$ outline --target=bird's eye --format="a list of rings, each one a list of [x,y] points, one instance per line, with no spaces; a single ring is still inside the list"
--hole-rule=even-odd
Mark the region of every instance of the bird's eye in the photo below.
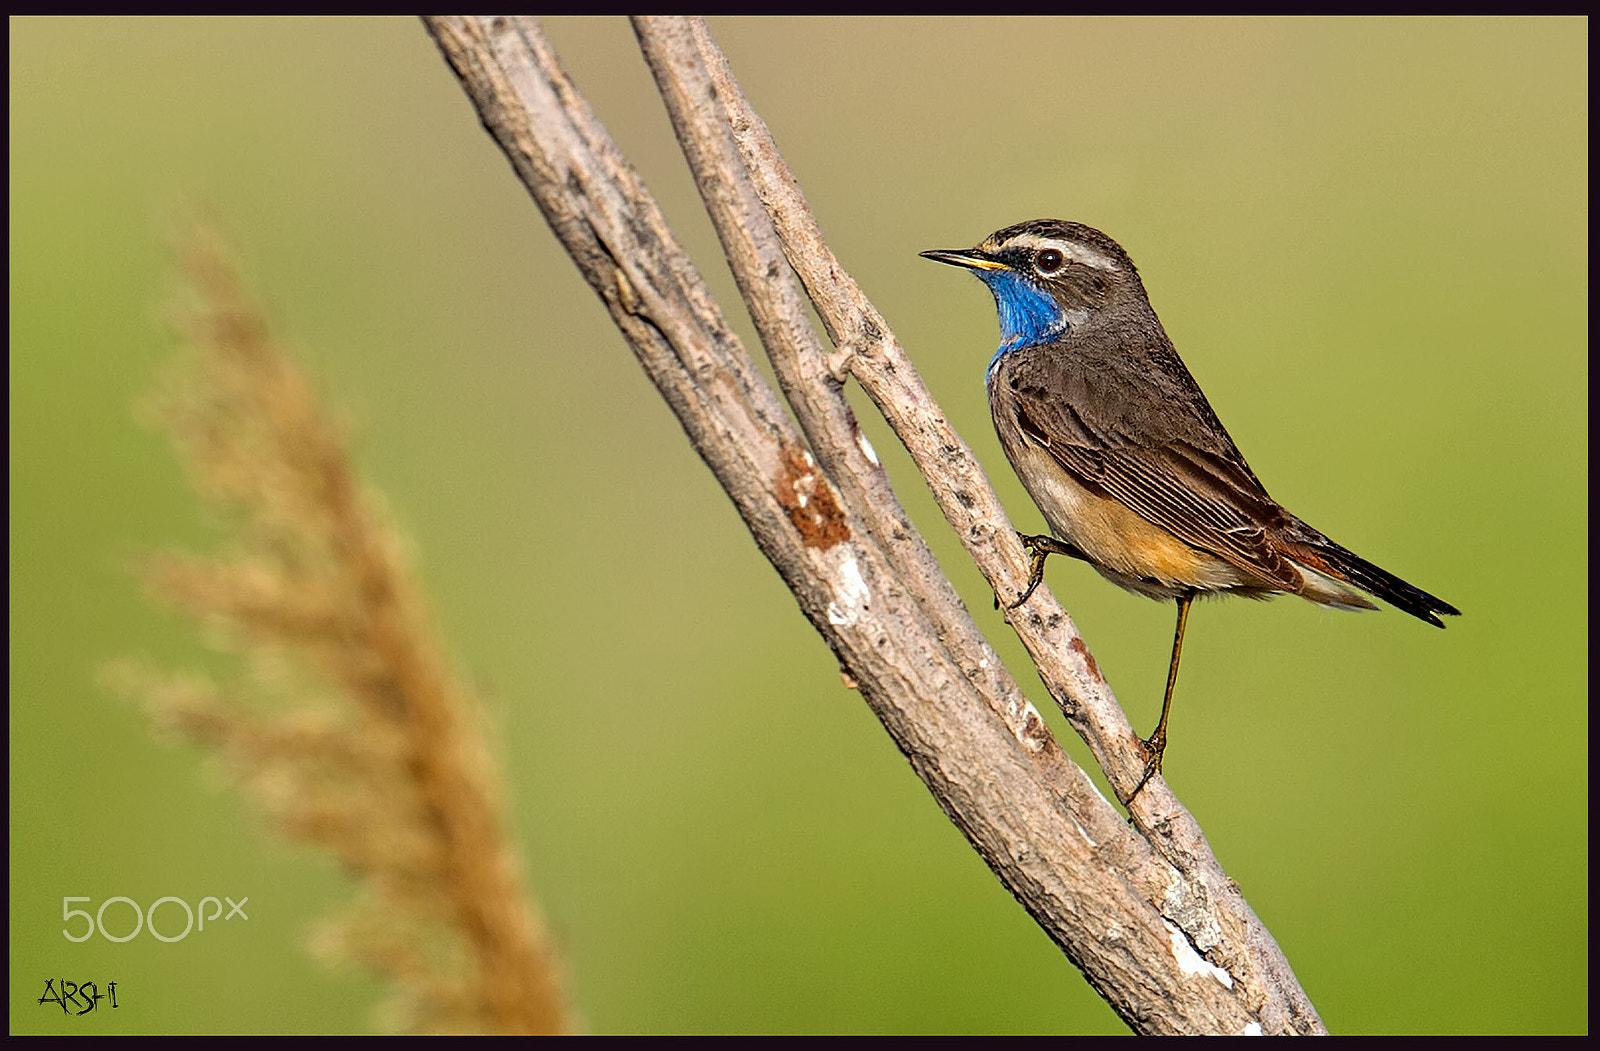
[[[1034,260],[1035,267],[1041,274],[1051,274],[1061,269],[1065,262],[1065,258],[1062,252],[1052,248],[1039,251]]]

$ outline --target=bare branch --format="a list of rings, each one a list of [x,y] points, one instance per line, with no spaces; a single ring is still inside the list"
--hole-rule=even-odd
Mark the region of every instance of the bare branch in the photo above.
[[[701,25],[682,19],[642,20],[635,26],[744,294],[804,434],[796,430],[717,309],[647,192],[566,77],[536,23],[521,18],[438,18],[427,23],[492,134],[739,511],[760,547],[939,803],[1005,884],[1130,1026],[1141,1032],[1319,1032],[1322,1025],[1280,956],[1278,971],[1258,946],[1276,947],[1221,872],[1181,851],[1181,867],[1170,858],[1178,838],[1162,836],[1162,851],[1129,828],[1064,754],[980,634],[899,505],[841,394],[840,366],[856,374],[904,438],[942,500],[970,508],[952,521],[1008,595],[1025,573],[1023,554],[977,464],[932,403],[884,324],[828,254],[792,181]],[[1097,757],[1113,761],[1113,783],[1132,788],[1134,739],[1063,611],[1034,599],[1027,618],[1040,653],[1060,645],[1073,688],[1051,684],[1076,709],[1087,695],[1110,708],[1091,716]],[[830,357],[817,345],[779,249],[780,242],[845,356]],[[1163,790],[1162,805],[1187,818]]]

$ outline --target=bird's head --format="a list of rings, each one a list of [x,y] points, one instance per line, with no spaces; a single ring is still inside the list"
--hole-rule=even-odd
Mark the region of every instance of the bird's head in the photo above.
[[[1089,226],[1056,219],[1035,219],[999,230],[972,249],[925,251],[923,257],[970,269],[985,282],[995,297],[1001,330],[1001,350],[1055,340],[1103,312],[1120,308],[1149,310],[1144,289],[1131,259],[1115,241]]]

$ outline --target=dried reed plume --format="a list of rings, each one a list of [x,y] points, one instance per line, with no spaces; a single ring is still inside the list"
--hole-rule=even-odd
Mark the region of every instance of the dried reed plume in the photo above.
[[[269,337],[262,316],[215,245],[197,236],[181,252],[195,304],[185,310],[180,330],[194,352],[166,381],[154,405],[199,493],[224,512],[234,534],[219,557],[163,554],[145,569],[151,590],[200,622],[210,636],[240,654],[249,673],[222,689],[193,677],[119,671],[120,686],[136,694],[156,725],[213,750],[281,831],[330,851],[361,883],[358,899],[313,937],[313,952],[355,960],[394,983],[395,996],[382,1013],[390,1027],[423,1032],[562,1032],[572,1027],[554,959],[536,915],[522,896],[473,695],[450,675],[396,533],[354,476],[340,429],[330,422],[307,379]]]

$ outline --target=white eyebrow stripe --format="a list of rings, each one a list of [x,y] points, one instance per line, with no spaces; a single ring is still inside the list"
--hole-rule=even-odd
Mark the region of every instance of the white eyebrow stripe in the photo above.
[[[1077,242],[1052,238],[1030,233],[1015,235],[1005,243],[1005,247],[1016,247],[1034,251],[1052,248],[1062,253],[1066,258],[1098,270],[1115,272],[1121,269],[1111,258],[1092,248]]]

